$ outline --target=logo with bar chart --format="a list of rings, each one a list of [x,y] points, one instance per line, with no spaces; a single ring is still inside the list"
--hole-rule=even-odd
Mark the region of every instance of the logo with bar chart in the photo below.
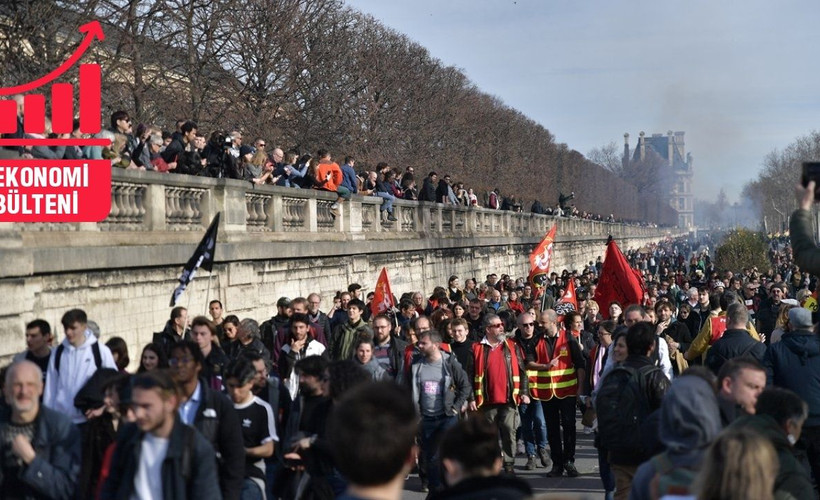
[[[56,69],[33,81],[12,87],[0,88],[0,196],[0,222],[97,222],[106,218],[110,210],[111,196],[111,161],[102,158],[100,151],[111,145],[108,139],[95,137],[101,130],[101,69],[99,64],[80,62],[94,41],[105,39],[99,22],[93,21],[78,28],[84,37],[77,49]],[[65,81],[67,73],[76,67],[76,82]]]

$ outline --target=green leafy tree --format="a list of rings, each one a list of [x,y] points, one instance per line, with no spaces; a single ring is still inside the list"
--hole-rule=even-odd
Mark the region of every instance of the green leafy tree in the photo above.
[[[770,266],[767,257],[767,246],[763,234],[745,229],[739,229],[730,232],[716,250],[716,265],[719,270],[739,271],[743,268],[757,267],[759,269],[766,269]]]

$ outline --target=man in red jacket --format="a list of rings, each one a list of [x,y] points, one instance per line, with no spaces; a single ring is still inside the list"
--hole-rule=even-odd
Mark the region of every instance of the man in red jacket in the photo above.
[[[485,417],[499,427],[502,443],[502,449],[505,473],[514,473],[515,448],[515,423],[518,405],[530,403],[524,356],[519,345],[513,339],[506,339],[503,320],[493,314],[486,314],[484,320],[485,338],[473,345],[474,371],[474,385],[475,401],[470,403],[470,410],[481,409]]]

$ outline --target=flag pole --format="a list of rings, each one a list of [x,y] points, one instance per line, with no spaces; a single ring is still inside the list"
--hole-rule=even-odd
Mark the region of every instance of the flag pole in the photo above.
[[[190,304],[192,296],[192,287],[195,276],[193,276],[190,281],[190,287],[187,287],[188,297],[186,305],[186,311],[190,311]],[[186,324],[183,329],[183,337],[185,332],[187,328],[187,324]],[[187,321],[190,321],[190,316],[189,316]]]
[[[206,301],[205,314],[208,314],[209,310],[209,296],[213,274],[213,273],[209,271],[209,276],[206,294]]]

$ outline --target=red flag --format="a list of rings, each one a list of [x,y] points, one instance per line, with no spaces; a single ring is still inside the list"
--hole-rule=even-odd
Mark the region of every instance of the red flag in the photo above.
[[[532,252],[529,257],[531,269],[528,280],[534,291],[536,299],[541,295],[548,281],[548,275],[553,256],[554,242],[557,225],[553,225],[543,239]]]
[[[555,304],[553,308],[559,317],[559,321],[562,321],[564,315],[570,312],[578,310],[577,295],[576,295],[574,279],[570,278],[568,282],[564,293],[561,297]]]
[[[609,304],[614,301],[619,302],[623,309],[633,304],[642,304],[646,293],[643,278],[639,271],[633,270],[613,239],[608,242],[606,252],[599,279],[594,298],[600,307],[600,311],[604,319],[609,319]]]
[[[371,311],[374,316],[388,312],[395,306],[394,299],[390,286],[386,270],[386,268],[383,268],[380,274],[375,287],[373,300],[371,302]]]

